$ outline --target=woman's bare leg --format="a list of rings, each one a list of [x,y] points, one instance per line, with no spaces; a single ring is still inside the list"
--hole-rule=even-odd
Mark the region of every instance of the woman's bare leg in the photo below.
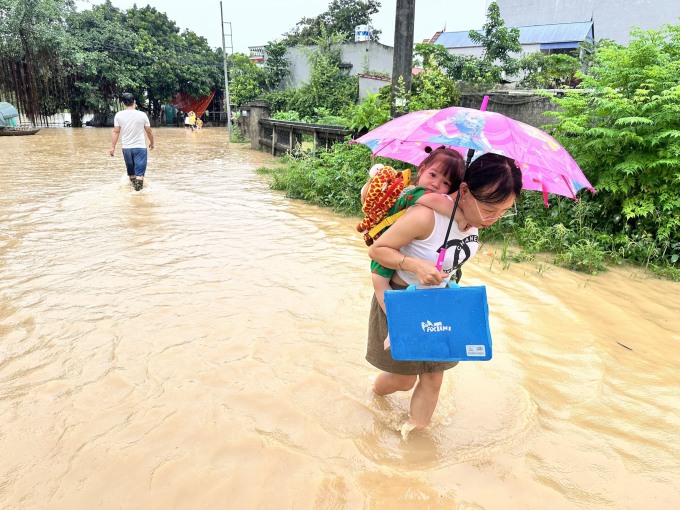
[[[381,372],[375,380],[373,389],[374,393],[380,396],[384,396],[399,391],[408,391],[412,389],[417,380],[417,375],[401,375],[385,372]]]
[[[431,373],[424,373],[420,375],[411,399],[410,410],[410,421],[416,428],[421,429],[427,426],[430,421],[437,404],[439,394],[443,380],[443,372],[435,372]]]

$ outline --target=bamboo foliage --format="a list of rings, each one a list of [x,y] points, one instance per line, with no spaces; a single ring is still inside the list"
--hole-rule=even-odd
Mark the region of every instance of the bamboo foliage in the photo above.
[[[68,43],[65,24],[66,15],[74,9],[72,0],[0,0],[0,95],[7,100],[14,102],[20,111],[34,123],[39,118],[51,115],[60,109],[67,94],[64,79],[67,73],[63,58],[69,53],[64,49]]]
[[[160,118],[161,104],[166,103],[178,92],[184,92],[194,97],[204,97],[214,89],[222,87],[222,53],[210,48],[206,39],[188,30],[180,33],[179,27],[163,13],[149,6],[141,8],[133,7],[125,11],[114,7],[110,0],[81,12],[75,10],[74,0],[0,0],[0,99],[12,102],[31,122],[44,121],[55,113],[69,110],[74,128],[80,126],[85,113],[94,113],[95,123],[104,124],[116,107],[121,92],[132,92],[138,99],[139,106],[148,112],[152,119]]]

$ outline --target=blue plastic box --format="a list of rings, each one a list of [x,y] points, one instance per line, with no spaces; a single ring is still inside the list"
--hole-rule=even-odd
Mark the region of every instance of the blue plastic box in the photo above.
[[[488,306],[485,286],[460,287],[451,283],[451,287],[418,289],[414,285],[405,290],[389,290],[385,292],[385,300],[392,357],[397,360],[443,361],[483,361],[490,360],[492,356],[492,345],[488,317]]]

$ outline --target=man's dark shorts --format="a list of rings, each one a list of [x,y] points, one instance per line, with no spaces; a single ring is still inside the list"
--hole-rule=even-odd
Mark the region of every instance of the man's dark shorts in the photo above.
[[[126,166],[128,175],[133,176],[144,177],[147,165],[147,148],[129,148],[122,150],[124,159]]]

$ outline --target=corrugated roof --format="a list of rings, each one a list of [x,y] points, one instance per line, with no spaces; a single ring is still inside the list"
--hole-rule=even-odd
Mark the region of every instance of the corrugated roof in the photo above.
[[[559,24],[537,25],[516,27],[520,32],[520,44],[532,44],[566,42],[580,42],[585,40],[588,36],[592,37],[592,21],[563,23]],[[468,35],[469,31],[459,31],[457,32],[443,32],[436,39],[435,44],[440,44],[447,48],[476,47],[480,45],[471,41]]]

